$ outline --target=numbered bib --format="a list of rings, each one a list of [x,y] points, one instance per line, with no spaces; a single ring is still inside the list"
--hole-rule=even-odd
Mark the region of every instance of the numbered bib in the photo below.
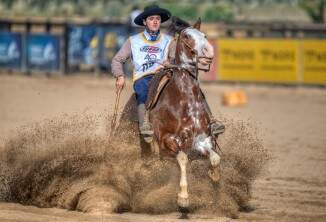
[[[167,59],[168,53],[168,47],[171,42],[172,38],[167,35],[162,33],[156,41],[151,41],[147,40],[143,32],[138,34],[137,34],[130,37],[132,56],[132,61],[134,70],[133,71],[133,82],[140,78],[147,75],[155,73],[158,69],[162,67],[162,63]]]

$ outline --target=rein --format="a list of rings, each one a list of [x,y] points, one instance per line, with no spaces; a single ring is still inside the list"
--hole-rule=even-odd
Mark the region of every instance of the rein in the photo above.
[[[198,56],[198,54],[197,50],[193,49],[183,38],[181,38],[182,33],[187,29],[183,29],[178,36],[177,41],[177,46],[182,42],[191,52],[191,53],[195,55],[195,58],[196,62],[188,63],[188,65],[194,66],[195,70],[195,73],[191,72],[193,71],[179,65],[171,64],[164,64],[158,61],[153,61],[163,66],[165,70],[166,69],[173,69],[184,70],[188,72],[194,79],[198,80],[198,74],[199,76],[198,70],[208,71],[206,69],[202,69],[198,67],[198,64],[201,62],[198,60],[202,58],[211,59],[207,57],[202,57]],[[212,64],[208,64],[208,70],[210,69],[210,65]]]

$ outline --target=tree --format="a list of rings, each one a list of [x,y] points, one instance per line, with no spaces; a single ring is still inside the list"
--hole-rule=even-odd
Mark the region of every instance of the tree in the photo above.
[[[300,0],[300,1],[299,5],[305,10],[315,23],[325,23],[325,12],[326,0]]]

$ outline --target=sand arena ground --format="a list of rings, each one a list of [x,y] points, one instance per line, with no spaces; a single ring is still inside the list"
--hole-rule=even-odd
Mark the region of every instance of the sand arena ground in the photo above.
[[[266,172],[257,179],[253,186],[251,204],[257,209],[250,213],[241,213],[239,221],[326,221],[326,215],[326,115],[326,89],[314,87],[293,87],[271,86],[239,85],[203,84],[202,86],[215,117],[228,121],[244,121],[249,124],[253,134],[260,138],[264,147],[268,150],[272,157]],[[73,115],[87,112],[96,115],[102,113],[112,113],[112,108],[114,104],[114,80],[106,78],[96,78],[81,76],[61,78],[26,77],[15,75],[0,75],[0,146],[4,145],[8,139],[18,131],[22,125],[30,125],[36,121],[55,118],[64,114]],[[174,221],[178,214],[174,213],[159,215],[138,214],[128,213],[120,215],[93,215],[53,208],[40,208],[22,205],[15,203],[0,202],[0,221],[136,221]],[[249,103],[243,107],[227,107],[221,106],[221,95],[224,91],[231,90],[236,88],[242,88],[248,95]],[[205,213],[191,214],[192,221],[229,221],[224,217],[217,217],[213,214]],[[127,100],[131,93],[131,83],[128,83],[126,89],[122,94],[121,105]]]

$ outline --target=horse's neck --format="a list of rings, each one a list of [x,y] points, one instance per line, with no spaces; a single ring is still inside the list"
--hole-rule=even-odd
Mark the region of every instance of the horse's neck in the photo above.
[[[175,61],[176,65],[180,65],[179,66],[181,65],[181,60],[180,53],[182,50],[180,48],[181,46],[178,40],[176,47],[175,54]]]
[[[173,75],[172,80],[176,86],[176,90],[180,91],[182,93],[190,91],[188,90],[193,90],[194,86],[195,88],[199,88],[199,86],[198,82],[187,70],[183,69],[177,69]]]

